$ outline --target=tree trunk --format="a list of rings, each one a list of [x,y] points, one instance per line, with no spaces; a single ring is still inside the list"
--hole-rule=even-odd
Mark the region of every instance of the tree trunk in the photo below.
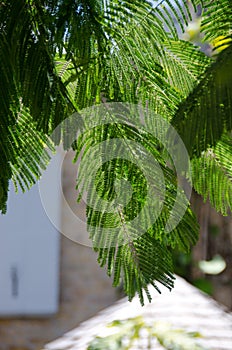
[[[226,218],[216,212],[210,205],[208,201],[204,203],[201,197],[195,193],[194,193],[191,200],[193,209],[197,216],[200,227],[199,241],[193,249],[192,256],[193,260],[191,273],[192,281],[204,278],[212,284],[213,290],[213,296],[216,300],[225,305],[232,311],[232,217],[230,212]],[[211,260],[215,255],[219,255],[226,261],[226,269],[217,275],[206,275],[198,268],[198,262],[202,260]]]

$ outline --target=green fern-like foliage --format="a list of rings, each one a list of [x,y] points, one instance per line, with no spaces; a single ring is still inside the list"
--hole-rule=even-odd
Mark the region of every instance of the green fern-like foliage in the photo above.
[[[216,61],[212,63],[212,64],[202,76],[200,81],[184,101],[180,104],[173,121],[174,125],[176,125],[181,136],[189,152],[190,156],[196,155],[198,156],[210,146],[214,145],[219,141],[226,130],[232,130],[232,120],[231,116],[232,106],[232,92],[231,88],[232,84],[232,44],[229,47],[222,51]]]
[[[202,26],[202,30],[204,33],[204,40],[212,42],[215,39],[220,35],[226,37],[231,37],[232,33],[232,20],[231,22],[232,14],[232,9],[230,0],[218,0],[212,2],[210,1],[206,2],[205,9],[205,13],[203,16]]]
[[[230,196],[231,188],[231,167],[229,154],[231,154],[231,137],[232,121],[231,117],[232,103],[232,57],[231,32],[232,26],[231,5],[230,1],[225,1],[221,1],[209,2],[203,12],[203,17],[201,29],[204,34],[203,40],[211,43],[218,38],[214,46],[214,50],[220,52],[217,57],[201,76],[199,76],[199,82],[190,93],[187,98],[181,102],[175,115],[172,120],[187,148],[192,161],[193,188],[206,199],[208,199],[213,207],[224,215],[228,215],[228,210],[231,210],[231,200]]]
[[[192,178],[194,185],[196,191],[203,196],[204,200],[209,199],[213,207],[224,215],[228,215],[228,210],[231,210],[232,206],[232,200],[231,193],[232,195],[231,162],[231,152],[232,150],[231,135],[223,135],[222,139],[217,143],[216,147],[207,149],[199,158],[193,158],[192,163]]]
[[[143,289],[149,298],[147,284],[158,281],[171,288],[173,284],[171,253],[175,247],[187,252],[196,241],[198,227],[194,215],[191,211],[186,194],[180,188],[181,177],[190,180],[189,172],[178,173],[174,162],[181,164],[181,156],[173,160],[158,136],[153,133],[156,127],[152,115],[158,115],[173,125],[182,139],[191,159],[192,186],[219,211],[226,215],[231,206],[231,133],[232,69],[231,64],[232,46],[230,41],[232,22],[230,0],[205,1],[201,0],[188,1],[168,0],[164,1],[82,0],[44,0],[39,2],[18,0],[1,1],[0,12],[0,182],[0,210],[6,212],[8,185],[11,178],[15,185],[27,189],[38,179],[49,160],[48,155],[42,151],[45,144],[53,148],[49,136],[61,122],[70,117],[52,137],[54,143],[59,144],[62,138],[65,148],[72,146],[76,151],[76,158],[82,158],[77,184],[81,195],[87,195],[87,217],[88,229],[101,266],[106,266],[109,275],[114,275],[114,286],[124,281],[124,288],[130,299],[138,292],[143,304]],[[128,111],[131,121],[90,124],[86,130],[83,110],[94,105],[108,106],[112,102],[120,102],[126,110],[127,102],[153,112],[144,116],[145,128],[138,123],[138,114]],[[205,41],[213,43],[217,38],[213,57],[208,57],[196,46],[180,39],[188,23],[201,8],[202,19],[201,30]],[[96,167],[94,181],[87,180],[85,175],[92,173],[97,158],[100,166]],[[112,149],[108,152],[103,142],[111,142]],[[176,202],[176,217],[182,216],[180,223],[172,212]],[[171,220],[176,223],[171,231],[167,229]],[[106,158],[113,149],[115,156],[111,159]],[[175,151],[177,146],[174,139],[170,147]],[[116,138],[121,140],[121,144],[113,143]],[[72,139],[79,129],[78,139]],[[127,158],[120,157],[126,152]]]
[[[0,39],[0,92],[0,108],[0,143],[1,147],[0,158],[1,169],[0,182],[0,209],[5,213],[9,180],[12,178],[20,184],[23,189],[31,186],[40,175],[39,167],[44,163],[39,161],[42,156],[41,146],[44,147],[49,132],[65,117],[68,110],[72,111],[65,89],[59,78],[55,73],[55,63],[48,48],[45,26],[40,18],[42,5],[35,6],[29,1],[2,1],[0,8],[0,24],[1,28]]]
[[[188,202],[183,192],[177,199],[177,186],[175,172],[166,165],[168,157],[158,149],[159,143],[150,133],[141,128],[140,132],[136,127],[126,124],[116,123],[113,107],[110,111],[106,110],[101,115],[109,113],[112,123],[101,124],[95,127],[90,127],[91,123],[96,124],[93,112],[87,130],[79,137],[75,146],[77,151],[76,159],[83,152],[78,177],[78,189],[82,195],[87,191],[87,217],[88,229],[94,248],[99,254],[99,262],[101,266],[106,265],[108,274],[114,276],[114,286],[119,285],[122,278],[125,291],[131,300],[137,290],[138,291],[142,305],[144,301],[142,292],[143,288],[150,299],[146,286],[150,283],[156,286],[154,280],[159,281],[170,288],[173,282],[170,273],[172,269],[171,258],[171,250],[177,248],[186,251],[197,241],[197,224],[194,216],[189,209],[185,212]],[[169,232],[166,228],[170,219],[170,215],[175,202],[180,208],[184,207],[182,221]],[[117,112],[122,116],[122,111],[117,104]],[[152,159],[154,158],[158,164],[157,168]],[[123,113],[127,111],[123,103]],[[173,214],[178,217],[178,210]],[[126,115],[130,114],[129,106]],[[133,118],[136,119],[135,109]],[[159,176],[161,171],[163,177]],[[99,114],[98,110],[94,113]],[[83,124],[85,119],[83,115]]]

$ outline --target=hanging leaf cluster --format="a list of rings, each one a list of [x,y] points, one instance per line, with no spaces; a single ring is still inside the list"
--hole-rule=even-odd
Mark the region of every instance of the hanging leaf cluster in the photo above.
[[[230,0],[154,1],[94,0],[43,0],[39,2],[28,0],[7,0],[0,3],[0,211],[6,212],[8,185],[12,178],[16,188],[28,189],[38,179],[49,161],[49,156],[44,150],[45,144],[51,149],[63,139],[65,148],[72,146],[76,151],[76,159],[81,158],[81,165],[77,181],[77,185],[81,195],[86,195],[88,231],[101,266],[106,266],[108,275],[113,275],[113,283],[116,287],[123,281],[124,289],[131,301],[136,292],[144,303],[143,291],[149,296],[147,285],[151,282],[157,289],[156,280],[172,289],[174,279],[171,255],[174,248],[188,251],[197,239],[198,225],[189,205],[189,198],[180,185],[191,186],[225,216],[231,208],[231,176],[232,44],[232,10]],[[181,164],[181,154],[173,158],[163,142],[162,133],[167,136],[167,130],[160,131],[160,137],[154,134],[156,126],[153,115],[158,115],[177,131],[189,155],[191,170],[178,173],[174,162]],[[213,47],[211,58],[196,44],[181,39],[190,21],[201,16],[201,39]],[[103,105],[108,122],[101,122],[99,113],[86,127],[86,109]],[[138,123],[139,113],[132,114],[129,106],[139,106],[146,111],[144,118],[145,127]],[[108,107],[112,103],[119,103],[120,124],[113,118]],[[52,141],[49,135],[72,114],[72,123],[56,133]],[[93,173],[95,168],[94,181],[88,180],[88,175]],[[122,122],[122,115],[129,115],[129,121]],[[170,220],[174,220],[173,230],[168,230]],[[173,213],[173,206],[177,217],[183,217],[179,222]],[[78,139],[72,139],[78,128]],[[171,147],[175,151],[175,137]],[[109,158],[112,151],[115,157]]]

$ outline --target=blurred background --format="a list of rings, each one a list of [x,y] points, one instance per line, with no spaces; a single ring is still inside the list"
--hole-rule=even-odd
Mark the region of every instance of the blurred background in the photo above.
[[[0,247],[1,254],[0,275],[0,350],[32,350],[41,349],[43,345],[77,326],[81,322],[96,314],[100,310],[110,305],[123,295],[122,290],[113,288],[111,279],[106,275],[106,271],[98,266],[95,254],[90,247],[76,243],[58,232],[45,213],[39,194],[38,184],[26,194],[14,194],[12,187],[8,210],[8,215],[0,217],[1,242]],[[231,216],[223,217],[217,213],[194,192],[192,198],[192,206],[197,214],[200,226],[200,239],[189,255],[176,252],[174,257],[175,267],[175,272],[197,287],[210,295],[232,311],[232,223]],[[60,221],[60,230],[70,236],[70,231],[78,242],[85,242],[88,233],[78,226],[75,219],[76,215],[84,222],[85,212],[85,206],[76,202],[77,194],[75,190],[76,165],[72,163],[74,153],[70,151],[65,156],[62,168],[62,178],[63,196],[59,193],[55,178],[50,183],[51,191],[57,195],[52,208]],[[57,165],[53,162],[52,170],[56,175]],[[70,218],[70,209],[75,215]]]

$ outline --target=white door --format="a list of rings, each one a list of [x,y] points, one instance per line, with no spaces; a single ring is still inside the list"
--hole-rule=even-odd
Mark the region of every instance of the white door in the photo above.
[[[30,190],[25,193],[15,194],[12,183],[10,187],[7,215],[0,215],[0,317],[5,316],[27,315],[42,316],[53,314],[58,311],[59,285],[59,241],[60,235],[49,219],[42,205],[39,193],[39,188],[38,184],[34,185]],[[60,215],[60,208],[61,198],[58,184],[55,175],[58,170],[59,163],[56,156],[49,166],[48,172],[51,174],[51,181],[48,187],[49,194],[53,205],[53,210],[57,217],[57,221],[59,221]]]

